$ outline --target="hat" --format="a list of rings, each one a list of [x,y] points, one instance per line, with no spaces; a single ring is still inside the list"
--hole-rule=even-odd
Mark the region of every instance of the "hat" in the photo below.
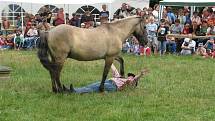
[[[184,41],[185,42],[189,42],[191,40],[189,38],[185,38]]]
[[[202,47],[203,45],[203,43],[199,43],[198,46],[198,47]]]

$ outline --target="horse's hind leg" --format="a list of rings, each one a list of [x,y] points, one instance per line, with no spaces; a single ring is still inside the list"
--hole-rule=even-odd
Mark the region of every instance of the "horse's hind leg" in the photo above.
[[[60,75],[63,65],[64,64],[58,63],[54,63],[53,68],[52,74],[54,81],[53,85],[54,84],[55,84],[55,88],[58,93],[61,93],[63,91],[62,86],[60,80]]]
[[[124,76],[124,61],[122,57],[120,56],[118,56],[114,59],[117,60],[120,64],[120,74],[123,78]]]
[[[99,88],[101,92],[104,92],[104,84],[107,77],[109,71],[114,59],[113,57],[106,57],[105,61],[105,65],[104,69],[101,83]]]

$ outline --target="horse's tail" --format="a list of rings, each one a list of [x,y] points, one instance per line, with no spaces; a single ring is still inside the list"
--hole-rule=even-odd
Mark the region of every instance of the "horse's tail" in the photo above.
[[[40,60],[40,61],[44,67],[48,70],[52,69],[50,67],[52,64],[51,60],[49,58],[50,53],[49,55],[49,49],[47,41],[48,39],[48,32],[44,32],[40,31],[39,33],[40,37],[40,40],[38,46],[38,57]]]

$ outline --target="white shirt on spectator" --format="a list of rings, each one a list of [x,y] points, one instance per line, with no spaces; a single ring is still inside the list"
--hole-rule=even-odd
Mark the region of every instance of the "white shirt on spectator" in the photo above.
[[[158,28],[157,24],[153,23],[148,23],[146,26],[147,32],[149,36],[156,36],[156,32]]]
[[[32,28],[28,30],[27,35],[31,37],[39,35],[38,34],[38,33],[37,29],[34,29]]]

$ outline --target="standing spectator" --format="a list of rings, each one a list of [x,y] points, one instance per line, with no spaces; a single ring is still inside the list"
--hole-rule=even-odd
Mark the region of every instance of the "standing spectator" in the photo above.
[[[154,53],[155,54],[157,54],[158,47],[157,32],[158,27],[156,23],[154,21],[154,17],[150,17],[149,20],[149,22],[146,26],[146,28],[148,36],[148,43],[149,47],[153,47]]]
[[[86,12],[85,10],[85,14],[84,14],[81,19],[81,23],[85,23],[85,27],[88,28],[93,27],[94,21],[94,19],[92,15],[88,9]]]
[[[159,6],[160,5],[156,4],[154,5],[154,9],[152,13],[155,18],[155,22],[158,23],[159,22],[158,18],[159,10]]]
[[[72,13],[72,17],[69,21],[69,24],[73,26],[76,26],[76,21],[77,23],[76,18],[76,13]]]
[[[149,7],[147,10],[148,14],[147,12],[148,16],[148,18],[153,17],[154,19],[154,23],[155,21],[155,16],[153,14],[153,8]]]
[[[10,27],[10,23],[4,16],[2,19],[3,27],[3,29],[9,29]]]
[[[173,8],[169,7],[168,6],[167,11],[168,20],[170,24],[174,24],[174,23],[176,19],[175,15],[172,11],[172,9]]]
[[[191,19],[192,23],[195,21],[199,27],[200,23],[201,25],[201,19],[198,15],[198,12],[193,12],[193,15]]]
[[[55,26],[57,26],[61,24],[64,24],[65,23],[64,16],[64,12],[63,8],[60,8],[57,14],[55,21]]]
[[[129,14],[127,10],[127,4],[125,3],[123,3],[121,7],[121,8],[118,9],[115,13],[115,17],[118,19],[126,18],[128,15]]]
[[[102,11],[100,13],[100,20],[101,24],[108,22],[109,15],[109,11],[107,11],[107,5],[103,4],[102,7]]]
[[[185,14],[186,19],[185,24],[187,24],[191,25],[192,23],[190,16],[190,14],[191,13],[187,12]]]
[[[39,14],[35,14],[35,21],[36,25],[39,25],[42,21],[42,19],[40,15]]]
[[[66,24],[70,24],[69,23],[70,18],[69,20],[69,14],[67,12],[66,14]]]
[[[180,21],[180,24],[183,25],[184,25],[186,21],[186,17],[185,17],[183,9],[179,9],[177,19],[181,20]]]
[[[16,28],[20,29],[22,26],[22,21],[20,15],[17,15],[16,20]]]
[[[161,55],[164,54],[165,54],[166,50],[166,36],[169,30],[169,28],[170,27],[166,26],[165,21],[164,19],[161,19],[160,26],[158,28],[158,36],[159,46],[159,50]]]

